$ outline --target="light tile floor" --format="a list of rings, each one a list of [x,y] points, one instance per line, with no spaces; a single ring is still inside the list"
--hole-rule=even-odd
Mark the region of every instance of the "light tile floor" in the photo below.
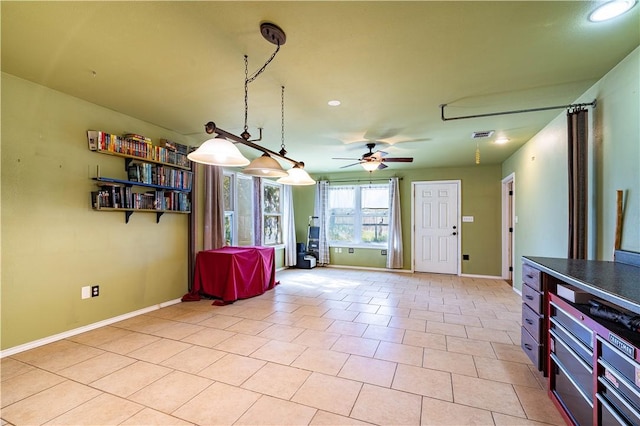
[[[318,268],[311,270],[287,270],[278,272],[279,286],[263,295],[218,308],[208,300],[177,304],[2,359],[1,406],[2,424],[111,425],[194,424],[203,425],[306,425],[380,424],[399,425],[560,425],[564,423],[544,391],[545,382],[520,349],[521,298],[502,280],[433,275]]]

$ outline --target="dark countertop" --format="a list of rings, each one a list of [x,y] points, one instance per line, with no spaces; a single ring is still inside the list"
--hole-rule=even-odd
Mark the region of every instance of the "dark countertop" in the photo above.
[[[562,281],[575,286],[600,298],[640,315],[640,267],[608,261],[601,261],[523,256],[523,261]]]

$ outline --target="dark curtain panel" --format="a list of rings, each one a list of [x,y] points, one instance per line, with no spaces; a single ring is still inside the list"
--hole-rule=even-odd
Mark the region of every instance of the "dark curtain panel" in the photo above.
[[[218,166],[212,166],[208,165],[204,167],[204,210],[203,231],[204,235],[203,242],[203,249],[208,250],[220,248],[225,245],[224,226],[224,198],[223,194],[224,190],[223,185],[224,180],[223,169]]]
[[[568,176],[569,202],[568,215],[569,219],[568,234],[568,259],[586,259],[587,255],[587,201],[588,196],[587,189],[588,165],[588,111],[584,109],[569,110],[567,114],[568,138]]]
[[[192,167],[193,175],[192,180],[191,203],[191,213],[189,216],[189,230],[188,243],[189,247],[188,260],[188,284],[189,290],[191,292],[195,267],[195,259],[197,252],[197,241],[196,234],[198,221],[197,212],[199,208],[199,200],[197,195],[199,191],[199,178],[201,171],[201,167],[198,167],[196,163],[192,163]]]

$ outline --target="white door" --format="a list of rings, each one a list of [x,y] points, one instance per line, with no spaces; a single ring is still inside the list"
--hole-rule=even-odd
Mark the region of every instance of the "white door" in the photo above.
[[[449,274],[457,274],[459,262],[459,224],[458,220],[459,216],[458,206],[459,182],[448,182],[420,182],[414,184],[414,271],[419,272],[425,272]]]

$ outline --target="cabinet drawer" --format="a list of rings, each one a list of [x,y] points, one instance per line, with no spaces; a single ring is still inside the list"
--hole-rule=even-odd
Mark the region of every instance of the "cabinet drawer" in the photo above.
[[[623,378],[635,387],[636,391],[640,391],[640,365],[628,356],[598,335],[601,346],[600,358],[605,361],[605,363],[611,366],[617,370]],[[629,345],[631,350],[635,351],[633,346]]]
[[[575,317],[560,307],[556,303],[552,302],[550,304],[550,317],[552,321],[561,325],[564,329],[568,331],[590,349],[593,349],[593,331],[584,324],[581,319]]]
[[[522,278],[523,282],[538,291],[541,291],[542,289],[541,271],[527,264],[523,264],[522,269]]]
[[[522,325],[531,335],[537,342],[541,342],[542,327],[543,321],[543,317],[531,309],[527,304],[523,303],[522,306]]]
[[[539,371],[542,370],[542,345],[537,341],[531,335],[523,326],[521,329],[521,346],[523,350],[527,355]]]
[[[601,394],[612,407],[611,411],[626,420],[628,424],[636,425],[640,424],[640,414],[632,404],[623,396],[617,392],[615,386],[609,381],[599,376],[599,381],[602,387],[599,397]]]
[[[550,349],[557,363],[561,365],[567,374],[582,392],[585,395],[591,395],[593,386],[593,370],[591,366],[583,361],[557,334],[552,331],[550,339]]]
[[[561,403],[576,425],[583,426],[593,425],[593,407],[591,402],[585,397],[576,384],[559,362],[553,353],[551,356],[551,373],[553,377],[553,387],[551,390],[555,396]]]
[[[550,333],[563,341],[568,346],[584,361],[590,366],[593,366],[593,351],[587,347],[563,327],[557,323],[556,319],[551,319],[550,324]]]
[[[598,393],[597,396],[599,408],[599,420],[598,424],[602,425],[621,426],[631,426],[623,418],[611,405],[608,400]]]
[[[542,301],[543,302],[542,294],[533,288],[527,285],[523,285],[522,292],[522,296],[523,302],[527,304],[533,311],[541,315],[543,311]]]

